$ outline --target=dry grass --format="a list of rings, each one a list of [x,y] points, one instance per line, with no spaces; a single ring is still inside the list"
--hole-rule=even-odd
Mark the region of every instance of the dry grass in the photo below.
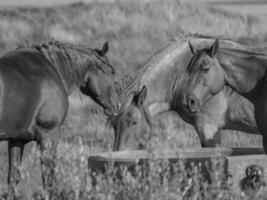
[[[43,41],[52,38],[69,42],[87,44],[93,47],[100,47],[107,39],[110,43],[110,51],[109,56],[112,63],[116,65],[123,83],[129,80],[137,69],[159,48],[173,37],[182,32],[196,32],[223,35],[247,44],[260,45],[267,43],[267,28],[263,24],[264,18],[232,14],[220,10],[207,8],[200,5],[193,5],[181,3],[177,0],[157,1],[142,3],[138,1],[125,1],[119,0],[114,3],[96,3],[89,4],[77,3],[70,6],[65,6],[50,8],[20,8],[5,10],[0,10],[0,53],[2,54],[15,48],[18,43],[23,43],[27,41]],[[113,130],[105,125],[106,119],[101,110],[91,99],[83,97],[76,93],[70,99],[71,104],[68,116],[63,126],[50,133],[54,145],[51,151],[57,156],[58,168],[67,167],[61,171],[71,174],[70,180],[65,175],[60,178],[67,183],[71,181],[71,185],[77,187],[82,185],[81,178],[85,176],[86,172],[84,159],[93,153],[110,150],[113,143]],[[181,120],[177,114],[171,112],[157,117],[153,120],[156,127],[158,137],[153,139],[153,147],[158,148],[168,148],[173,149],[183,146],[199,146],[199,140],[192,127]],[[26,148],[24,160],[22,164],[23,180],[18,188],[29,196],[33,190],[40,190],[40,176],[38,147],[32,144]],[[223,146],[261,146],[261,138],[232,132],[223,135]],[[0,153],[1,158],[0,171],[0,189],[6,185],[7,161],[6,144],[2,141]],[[158,199],[167,199],[162,192]],[[105,195],[95,199],[108,199]],[[80,164],[75,164],[75,158],[79,160]],[[114,199],[111,193],[109,199]],[[32,169],[30,174],[28,168]]]

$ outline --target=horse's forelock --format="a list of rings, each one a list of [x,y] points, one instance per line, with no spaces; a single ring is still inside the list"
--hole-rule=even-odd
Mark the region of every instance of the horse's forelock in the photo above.
[[[115,69],[109,62],[106,56],[104,54],[105,58],[104,60],[103,57],[99,55],[98,51],[99,51],[98,49],[94,49],[94,54],[99,61],[103,63],[106,66],[104,67],[101,65],[98,66],[101,71],[106,74],[110,74],[110,72],[113,76],[114,75],[116,74],[116,70]]]
[[[190,74],[194,69],[194,68],[199,66],[198,64],[203,56],[206,54],[207,54],[207,49],[203,49],[201,50],[197,50],[197,51],[193,56],[190,61],[187,68],[187,70]]]

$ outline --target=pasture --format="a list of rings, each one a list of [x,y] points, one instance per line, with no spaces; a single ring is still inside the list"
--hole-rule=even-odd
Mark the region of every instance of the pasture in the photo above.
[[[100,48],[105,41],[109,41],[110,46],[109,57],[111,62],[118,70],[117,78],[124,85],[154,52],[166,44],[172,38],[182,33],[197,33],[221,35],[228,37],[243,44],[254,45],[267,45],[267,32],[266,19],[264,15],[251,15],[230,13],[220,9],[207,7],[201,4],[179,2],[178,0],[154,1],[128,1],[118,0],[113,3],[100,2],[82,3],[50,7],[13,7],[0,9],[0,55],[28,42],[41,42],[53,38],[57,40],[86,45]],[[80,199],[114,199],[119,192],[126,199],[181,199],[182,194],[175,184],[164,183],[163,187],[155,181],[157,172],[161,170],[160,165],[157,161],[153,162],[150,167],[154,170],[148,180],[135,179],[125,172],[124,187],[113,180],[114,171],[110,170],[106,175],[99,177],[99,183],[96,188],[92,188],[87,168],[87,159],[89,155],[105,151],[111,151],[114,138],[113,130],[106,123],[106,118],[101,108],[89,98],[83,96],[77,92],[70,97],[70,108],[67,118],[61,127],[50,133],[51,140],[50,151],[46,155],[54,159],[52,166],[56,172],[56,177],[51,177],[53,183],[54,199],[73,199],[80,195]],[[199,139],[193,128],[181,120],[175,112],[168,112],[154,118],[153,123],[157,134],[151,141],[151,151],[160,149],[171,150],[182,147],[200,147]],[[26,147],[21,169],[22,180],[17,189],[17,194],[30,199],[33,193],[36,200],[43,194],[39,159],[40,155],[38,147],[33,143]],[[229,131],[222,131],[222,146],[231,147],[261,147],[261,137]],[[4,194],[6,190],[7,166],[7,150],[5,142],[0,142],[0,194]],[[212,194],[205,194],[204,199],[228,199],[232,197],[238,199],[242,197],[225,190],[223,185],[219,185]],[[181,164],[178,174],[183,175],[174,179],[181,184],[189,180],[183,173]],[[201,177],[196,169],[194,179],[199,185],[194,189],[196,193],[201,189]],[[214,184],[220,181],[219,169],[214,172]],[[204,184],[207,192],[211,189]]]

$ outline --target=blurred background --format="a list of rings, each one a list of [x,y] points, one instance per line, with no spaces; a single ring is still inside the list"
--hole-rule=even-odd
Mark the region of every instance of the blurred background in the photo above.
[[[52,38],[61,41],[79,44],[85,44],[93,48],[100,48],[105,41],[109,41],[110,49],[108,55],[111,62],[117,69],[119,78],[124,86],[139,68],[159,49],[180,33],[196,33],[222,35],[240,43],[252,46],[262,46],[267,44],[267,0],[237,0],[233,1],[227,0],[222,1],[216,0],[190,0],[186,1],[174,0],[147,0],[143,1],[135,0],[86,0],[82,1],[70,0],[0,0],[0,55],[14,49],[19,45],[34,42],[43,42]],[[66,166],[82,156],[86,158],[93,153],[112,150],[114,131],[106,125],[106,119],[101,108],[89,98],[83,96],[76,92],[70,98],[70,109],[66,120],[63,126],[50,133],[51,137],[52,154],[62,163]],[[200,146],[199,139],[191,125],[184,123],[176,113],[168,112],[155,117],[153,121],[157,131],[157,136],[153,142],[154,148],[174,149],[180,147]],[[41,187],[41,180],[38,148],[33,142],[26,147],[22,165],[23,179],[21,185],[22,191],[31,191]],[[222,146],[261,146],[261,137],[228,131],[222,131]],[[0,142],[0,189],[6,190],[7,162],[7,146],[6,142]],[[78,176],[82,169],[78,168],[71,172]]]

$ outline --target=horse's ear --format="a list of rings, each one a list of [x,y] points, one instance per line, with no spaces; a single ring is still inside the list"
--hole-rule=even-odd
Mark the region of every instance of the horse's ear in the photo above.
[[[217,38],[215,41],[208,50],[208,52],[206,53],[208,53],[210,57],[214,57],[217,53],[219,46],[219,41]]]
[[[103,56],[108,52],[109,48],[108,42],[106,41],[103,46],[101,52],[102,57]]]
[[[189,40],[188,43],[191,53],[194,54],[196,53],[196,51],[191,42]]]
[[[138,107],[142,106],[147,96],[147,87],[145,86],[143,86],[141,90],[141,91],[136,94],[135,94],[134,98],[134,102]]]

